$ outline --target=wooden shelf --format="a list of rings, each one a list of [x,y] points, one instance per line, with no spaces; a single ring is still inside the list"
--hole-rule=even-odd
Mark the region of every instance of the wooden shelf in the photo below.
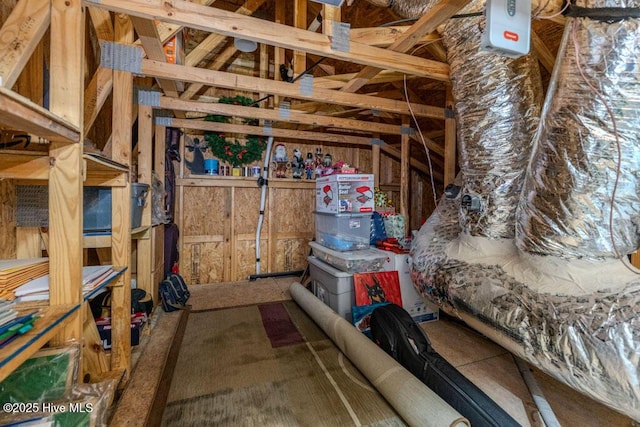
[[[57,116],[49,111],[12,91],[5,88],[0,87],[0,110],[2,113],[0,116],[0,123],[9,129],[19,130],[35,134],[50,141],[80,143],[80,129]]]
[[[50,161],[48,152],[42,151],[10,150],[2,150],[0,154],[0,178],[9,179],[28,180],[30,184],[34,184],[33,180],[40,181],[44,185],[49,178]],[[103,157],[88,153],[84,153],[83,158],[85,162],[86,175],[84,185],[91,186],[122,186],[126,185],[128,171],[127,167]]]
[[[189,175],[184,178],[178,178],[176,184],[179,186],[194,186],[203,187],[207,186],[216,187],[225,187],[260,188],[257,184],[258,178],[254,177],[213,176],[209,175]],[[267,187],[276,188],[307,189],[311,189],[315,188],[315,180],[310,180],[287,178],[269,178]]]
[[[120,276],[127,270],[127,267],[112,267],[116,273],[103,282],[97,287],[93,289],[89,292],[83,295],[84,302],[92,298],[101,291],[101,290],[110,285]]]
[[[0,381],[4,380],[7,376],[21,364],[35,353],[61,330],[69,318],[81,305],[65,305],[51,306],[44,309],[39,313],[39,317],[34,323],[33,329],[15,339],[13,342],[0,350]]]
[[[48,153],[33,151],[25,151],[5,150],[0,153],[0,178],[7,179],[17,179],[40,180],[46,181],[49,177],[49,162]]]
[[[83,235],[83,248],[106,248],[111,247],[111,232],[105,232],[103,233],[88,233]],[[134,240],[145,240],[150,238],[151,234],[151,226],[144,226],[131,230],[131,238]]]

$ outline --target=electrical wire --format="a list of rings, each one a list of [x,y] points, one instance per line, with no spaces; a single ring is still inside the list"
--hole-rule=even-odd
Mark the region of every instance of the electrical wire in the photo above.
[[[567,1],[565,6],[559,11],[551,15],[548,15],[540,16],[539,13],[531,19],[552,19],[563,14],[566,10],[570,7],[571,3],[570,1]],[[549,2],[548,1],[545,5],[546,8],[546,6]],[[542,12],[541,10],[540,13]]]
[[[430,152],[423,135],[417,120],[410,103],[409,98],[407,86],[407,77],[404,73],[404,84],[405,100],[407,104],[414,123],[417,129],[427,157],[430,174],[430,180],[432,189],[432,193],[434,202],[434,207],[438,205],[434,178],[433,169]]]
[[[588,80],[582,67],[579,43],[577,37],[577,30],[578,20],[573,20],[571,30],[572,39],[575,51],[575,59],[577,68],[582,79],[589,88],[605,107],[611,120],[616,143],[616,166],[615,177],[610,202],[610,207],[608,225],[611,243],[615,255],[622,263],[626,268],[635,274],[640,274],[640,272],[630,267],[623,259],[624,255],[620,254],[615,241],[615,234],[613,228],[613,215],[615,207],[615,200],[618,188],[621,171],[621,165],[622,157],[620,139],[617,124],[614,113],[601,92]]]

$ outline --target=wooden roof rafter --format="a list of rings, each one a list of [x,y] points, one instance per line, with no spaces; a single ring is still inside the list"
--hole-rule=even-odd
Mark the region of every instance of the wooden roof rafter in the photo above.
[[[291,49],[300,50],[340,60],[378,67],[448,82],[449,76],[449,68],[447,64],[370,46],[361,43],[351,42],[350,52],[343,52],[331,49],[331,42],[328,36],[309,31],[246,16],[181,0],[175,0],[170,4],[151,4],[138,0],[85,0],[86,4],[149,19],[158,19],[204,31],[220,33],[226,36],[235,36],[258,42]]]
[[[398,114],[409,114],[409,108],[404,101],[400,101],[359,94],[344,93],[328,89],[314,88],[311,94],[303,93],[298,82],[292,83],[276,81],[241,75],[236,75],[224,72],[184,66],[143,59],[140,73],[154,77],[168,78],[207,85],[231,89],[258,92],[266,92],[276,95],[286,96],[296,99],[302,99],[327,102],[325,103],[376,109]],[[438,119],[445,119],[445,113],[444,108],[412,103],[411,107],[416,116],[426,117]]]

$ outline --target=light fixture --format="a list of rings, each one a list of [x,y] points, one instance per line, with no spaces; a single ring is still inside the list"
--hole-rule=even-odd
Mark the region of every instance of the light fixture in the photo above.
[[[235,37],[234,40],[234,45],[236,49],[242,52],[254,52],[257,48],[257,42],[250,40]]]

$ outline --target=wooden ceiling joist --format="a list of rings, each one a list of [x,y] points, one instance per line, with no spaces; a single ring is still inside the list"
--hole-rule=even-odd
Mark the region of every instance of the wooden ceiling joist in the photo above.
[[[274,122],[282,122],[332,127],[342,129],[348,129],[362,131],[370,133],[375,132],[385,134],[401,135],[401,126],[395,125],[358,120],[330,117],[332,116],[307,114],[292,110],[288,110],[286,116],[281,114],[279,110],[249,107],[235,105],[182,100],[165,97],[160,97],[160,109],[179,110],[199,113],[270,120]]]
[[[470,0],[441,0],[406,31],[393,43],[388,47],[388,51],[403,52],[407,52],[417,44],[426,35],[431,33],[436,30],[437,26],[442,24],[470,2]],[[377,75],[382,70],[378,67],[368,66],[363,69],[346,85],[340,90],[347,92],[355,92],[366,84],[369,80]]]
[[[325,35],[234,13],[181,0],[175,0],[171,3],[151,4],[138,0],[84,0],[89,5],[148,19],[157,19],[209,32],[215,32],[231,37],[239,37],[258,42],[290,49],[299,50],[336,59],[384,69],[392,70],[442,81],[449,81],[449,68],[447,64],[370,46],[360,43],[350,43],[349,53],[331,49],[331,40]]]
[[[51,19],[50,0],[20,0],[16,5],[0,30],[0,86],[11,88],[16,82],[20,74],[49,26]]]
[[[400,114],[410,114],[409,108],[405,102],[357,94],[346,93],[314,87],[312,94],[303,93],[299,82],[293,83],[266,80],[249,76],[238,75],[222,72],[178,65],[143,59],[140,72],[148,76],[178,80],[230,89],[250,91],[258,93],[262,92],[306,100],[322,101],[327,103],[357,107],[368,108]],[[416,116],[438,119],[445,119],[444,108],[412,103],[411,108]]]

